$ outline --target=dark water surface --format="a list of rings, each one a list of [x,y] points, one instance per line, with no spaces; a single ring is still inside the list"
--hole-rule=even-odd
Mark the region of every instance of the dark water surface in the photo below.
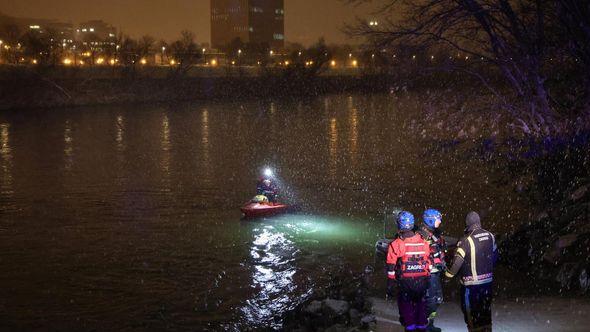
[[[511,190],[495,185],[488,165],[472,158],[453,158],[431,153],[426,135],[414,130],[421,119],[420,96],[397,98],[387,95],[365,96],[338,95],[298,101],[203,103],[175,106],[125,106],[54,110],[20,111],[0,115],[0,329],[110,330],[114,329],[135,330],[154,329],[195,330],[267,326],[280,327],[280,321],[275,318],[331,278],[342,265],[358,271],[373,261],[373,244],[383,231],[382,212],[384,208],[404,207],[418,213],[426,206],[440,207],[445,213],[445,227],[449,233],[460,234],[465,213],[470,209],[490,211],[484,221],[492,231],[511,230],[527,212]],[[262,166],[273,165],[288,188],[288,196],[302,206],[304,213],[255,222],[240,221],[239,207],[252,196],[257,175]]]

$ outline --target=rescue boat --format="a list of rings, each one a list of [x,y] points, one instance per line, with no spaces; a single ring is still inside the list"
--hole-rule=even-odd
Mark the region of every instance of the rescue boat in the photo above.
[[[278,203],[264,202],[260,202],[250,201],[240,209],[246,219],[260,218],[264,217],[268,217],[288,212],[290,206],[285,204]]]

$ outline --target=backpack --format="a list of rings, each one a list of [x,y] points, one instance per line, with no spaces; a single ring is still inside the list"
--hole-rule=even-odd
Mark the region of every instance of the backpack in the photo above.
[[[400,247],[404,247],[403,254],[398,260],[397,269],[397,274],[401,279],[425,277],[430,276],[430,246],[419,234],[415,234],[413,237],[401,239]]]

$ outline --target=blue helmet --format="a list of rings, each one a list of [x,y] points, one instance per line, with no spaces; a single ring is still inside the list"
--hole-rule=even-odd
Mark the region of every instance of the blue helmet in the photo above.
[[[441,220],[442,222],[442,216],[440,212],[438,210],[434,209],[428,209],[424,211],[423,217],[423,221],[426,226],[430,229],[435,229],[435,224],[437,220]]]
[[[398,214],[397,223],[397,225],[399,230],[409,230],[413,229],[414,225],[414,217],[412,213],[405,211],[403,211]]]

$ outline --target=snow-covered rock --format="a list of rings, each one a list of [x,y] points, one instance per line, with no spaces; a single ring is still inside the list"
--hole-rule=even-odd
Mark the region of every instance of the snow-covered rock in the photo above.
[[[348,301],[331,299],[327,299],[323,301],[323,307],[328,314],[333,314],[331,315],[339,316],[343,315],[347,313],[349,309],[349,305]]]

